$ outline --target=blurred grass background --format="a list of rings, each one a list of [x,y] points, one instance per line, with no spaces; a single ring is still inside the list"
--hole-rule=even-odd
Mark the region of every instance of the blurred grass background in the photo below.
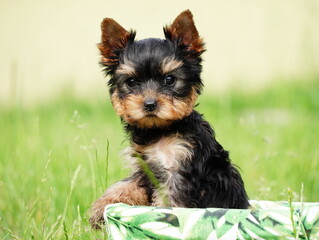
[[[122,163],[118,153],[128,145],[120,123],[109,102],[104,78],[98,65],[99,57],[95,45],[100,39],[100,22],[106,16],[114,18],[126,28],[137,29],[137,38],[162,37],[162,26],[171,22],[182,11],[188,8],[192,11],[200,34],[204,37],[208,51],[204,55],[204,66],[203,79],[206,87],[197,108],[215,128],[218,141],[230,152],[232,160],[241,168],[250,199],[287,200],[287,187],[299,193],[303,182],[305,201],[319,201],[319,179],[318,175],[319,155],[318,143],[319,129],[319,28],[319,3],[315,0],[302,1],[298,0],[226,1],[163,1],[159,2],[143,1],[41,1],[0,0],[0,131],[0,239],[84,239],[105,238],[105,234],[91,232],[87,222],[87,212],[91,203],[111,184],[127,176],[129,171]],[[297,193],[295,200],[300,199]]]

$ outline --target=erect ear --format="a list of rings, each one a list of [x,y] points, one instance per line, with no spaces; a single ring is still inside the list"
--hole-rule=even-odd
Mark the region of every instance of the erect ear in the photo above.
[[[112,65],[117,63],[118,59],[117,60],[116,50],[122,49],[126,46],[129,41],[133,41],[135,37],[135,32],[130,31],[130,33],[126,30],[114,20],[110,18],[104,18],[104,19],[101,24],[102,35],[100,44],[98,44],[98,47],[101,52],[102,58],[102,64],[107,65]]]
[[[188,50],[192,50],[198,53],[202,53],[204,50],[204,45],[201,38],[200,38],[194,22],[193,20],[193,16],[190,10],[185,10],[179,15],[177,17],[171,25],[164,28],[165,38],[174,41],[178,41],[179,43],[184,45],[188,47]]]

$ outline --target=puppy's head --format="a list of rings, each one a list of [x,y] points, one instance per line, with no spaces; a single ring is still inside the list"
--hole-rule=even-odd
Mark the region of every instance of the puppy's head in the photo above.
[[[102,58],[101,63],[105,68],[106,73],[111,77],[109,81],[111,100],[114,107],[118,115],[127,123],[141,128],[164,127],[169,125],[175,121],[183,118],[190,114],[193,108],[198,95],[201,92],[202,84],[200,77],[201,69],[201,55],[204,50],[202,41],[198,34],[197,30],[193,21],[193,17],[190,11],[186,10],[179,15],[170,26],[164,27],[165,39],[158,39],[152,38],[135,41],[135,32],[126,30],[112,19],[108,18],[104,19],[101,26],[102,30],[102,41],[98,46],[101,52]]]

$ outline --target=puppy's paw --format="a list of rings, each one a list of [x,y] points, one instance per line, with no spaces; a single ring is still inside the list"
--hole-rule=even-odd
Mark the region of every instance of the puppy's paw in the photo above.
[[[111,186],[99,199],[94,202],[91,209],[90,216],[91,216],[89,221],[93,229],[101,229],[105,223],[104,216],[103,217],[105,206],[109,204],[120,203],[124,203],[130,205],[150,205],[148,199],[148,195],[146,194],[146,190],[138,185],[138,179],[132,178],[128,178]]]
[[[99,205],[101,206],[94,206],[91,211],[91,215],[89,220],[90,226],[91,224],[92,229],[96,230],[100,230],[103,226],[105,224],[104,215],[103,217],[104,211],[105,206]]]

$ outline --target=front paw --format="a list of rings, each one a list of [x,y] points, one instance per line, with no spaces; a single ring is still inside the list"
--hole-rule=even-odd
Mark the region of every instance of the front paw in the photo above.
[[[143,188],[138,185],[138,179],[126,179],[111,186],[102,196],[102,197],[95,201],[91,209],[91,216],[89,221],[93,229],[101,229],[105,223],[104,216],[103,217],[105,206],[109,204],[120,203],[125,203],[131,205],[150,205],[147,194],[145,188]]]
[[[99,204],[95,203],[92,208],[91,211],[90,216],[91,214],[89,221],[92,228],[92,229],[99,230],[102,228],[105,223],[104,216],[103,217],[104,211],[104,207],[105,209],[106,204]]]

